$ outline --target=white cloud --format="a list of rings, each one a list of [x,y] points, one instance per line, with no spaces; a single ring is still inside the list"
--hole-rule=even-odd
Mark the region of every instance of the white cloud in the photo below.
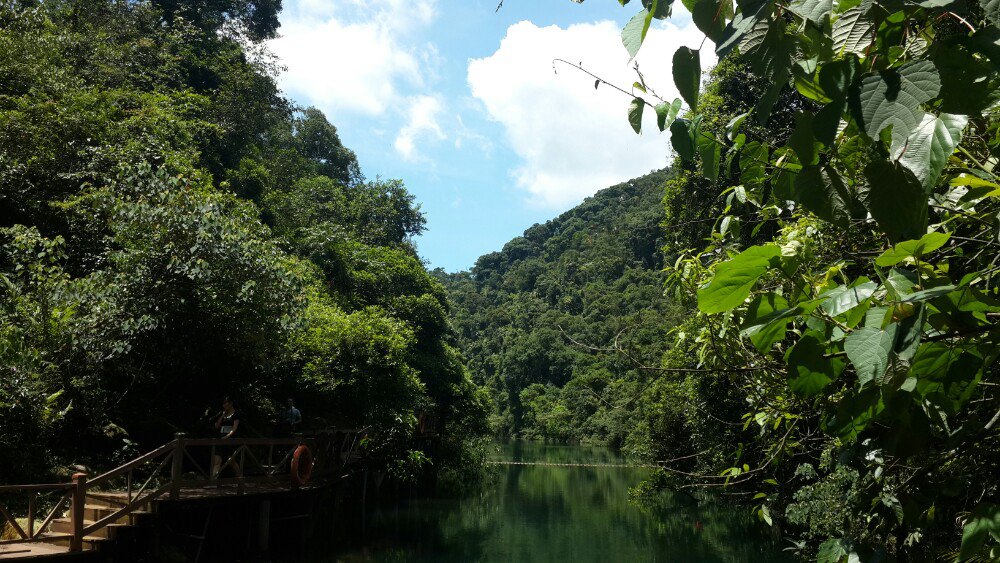
[[[413,98],[410,102],[407,113],[408,121],[398,134],[394,145],[397,151],[405,160],[414,161],[420,158],[416,143],[420,140],[444,140],[446,136],[439,123],[440,117],[443,110],[443,105],[437,97],[422,95]]]
[[[595,92],[594,79],[575,69],[561,64],[553,73],[553,58],[564,58],[613,83],[627,88],[636,78],[620,40],[620,29],[613,21],[573,25],[565,29],[555,26],[541,28],[526,20],[511,26],[497,51],[489,57],[469,61],[468,80],[473,95],[482,102],[491,118],[503,125],[510,145],[523,162],[512,173],[519,187],[527,191],[532,203],[561,209],[603,188],[668,164],[669,135],[657,133],[655,114],[647,108],[641,136],[636,136],[626,120],[628,97],[602,84]],[[637,59],[647,81],[663,98],[672,99],[677,95],[670,72],[670,58],[679,45],[697,47],[704,37],[691,23],[681,26],[667,22],[652,28]],[[702,49],[702,67],[715,63],[711,49]]]
[[[348,111],[377,116],[403,105],[404,91],[424,86],[424,77],[438,56],[433,46],[409,43],[408,34],[429,24],[436,15],[436,0],[300,0],[287,7],[282,17],[281,37],[270,42],[269,46],[286,67],[279,80],[283,89],[306,103],[316,105],[335,118],[339,112]]]

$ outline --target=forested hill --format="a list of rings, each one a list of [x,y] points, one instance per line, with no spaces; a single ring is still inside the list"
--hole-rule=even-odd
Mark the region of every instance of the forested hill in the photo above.
[[[480,257],[471,271],[452,274],[435,271],[445,281],[453,306],[452,318],[473,376],[493,394],[497,429],[501,434],[623,444],[630,433],[629,410],[614,407],[636,394],[642,378],[635,364],[620,354],[598,352],[587,348],[619,345],[630,350],[638,362],[657,364],[664,350],[665,335],[678,311],[662,295],[662,199],[664,184],[672,175],[666,169],[602,190],[573,209],[544,224],[536,224],[495,252]]]

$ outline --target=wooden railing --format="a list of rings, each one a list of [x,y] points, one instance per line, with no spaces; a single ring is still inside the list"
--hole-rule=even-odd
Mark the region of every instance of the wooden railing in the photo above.
[[[236,494],[243,494],[248,484],[285,483],[290,489],[297,486],[290,474],[292,456],[299,445],[307,444],[314,453],[315,477],[344,468],[354,455],[359,431],[350,430],[318,437],[299,436],[275,439],[189,439],[183,434],[177,434],[174,440],[129,462],[91,479],[84,473],[74,474],[70,483],[0,486],[0,532],[8,525],[14,537],[0,540],[0,547],[6,544],[53,541],[55,536],[48,529],[67,504],[71,531],[68,536],[70,552],[83,550],[85,539],[111,524],[121,521],[165,494],[174,500],[182,498],[184,489],[198,488],[211,484],[219,485],[236,484]],[[85,509],[88,497],[107,501],[113,512],[93,521],[85,521]],[[224,448],[229,457],[221,459],[223,471],[233,462],[239,464],[239,474],[225,479],[211,474],[214,457]],[[27,526],[22,526],[2,499],[16,496],[27,512]],[[40,500],[48,511],[40,526],[35,526]]]
[[[12,515],[7,506],[0,502],[0,531],[8,524],[17,538],[4,540],[0,536],[0,544],[28,541],[39,541],[39,537],[47,530],[52,521],[60,511],[72,498],[76,492],[74,483],[60,483],[58,484],[20,485],[12,486],[0,486],[0,496],[12,495],[27,496],[27,525],[25,530]],[[36,518],[40,495],[46,495],[56,493],[58,499],[53,505],[39,527],[35,527]]]

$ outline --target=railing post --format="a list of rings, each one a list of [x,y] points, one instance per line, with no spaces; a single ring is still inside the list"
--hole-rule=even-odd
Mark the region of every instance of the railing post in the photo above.
[[[241,495],[245,493],[245,488],[244,475],[246,470],[245,459],[245,454],[247,447],[246,443],[243,446],[239,448],[239,456],[237,476],[237,492]]]
[[[32,492],[29,498],[27,523],[28,525],[27,535],[29,540],[34,538],[34,523],[36,515],[36,506],[37,492]]]
[[[75,553],[83,550],[83,534],[85,510],[87,475],[84,473],[77,473],[72,476],[73,484],[70,516],[71,520],[72,536],[70,539],[70,551]]]
[[[178,499],[180,495],[183,470],[183,465],[185,449],[185,433],[176,433],[175,437],[171,469],[171,485],[169,497],[172,501]]]

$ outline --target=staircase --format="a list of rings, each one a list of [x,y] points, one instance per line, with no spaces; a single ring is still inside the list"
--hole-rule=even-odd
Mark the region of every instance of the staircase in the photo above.
[[[53,518],[47,530],[37,535],[37,543],[18,543],[0,546],[0,560],[79,555],[84,556],[104,551],[120,540],[128,541],[135,537],[139,527],[149,523],[153,516],[147,504],[126,515],[120,517],[97,529],[89,535],[83,537],[82,551],[72,555],[70,549],[74,526],[68,509],[59,517]],[[102,519],[112,516],[128,504],[127,497],[113,494],[87,494],[83,512],[83,528],[89,528]]]

